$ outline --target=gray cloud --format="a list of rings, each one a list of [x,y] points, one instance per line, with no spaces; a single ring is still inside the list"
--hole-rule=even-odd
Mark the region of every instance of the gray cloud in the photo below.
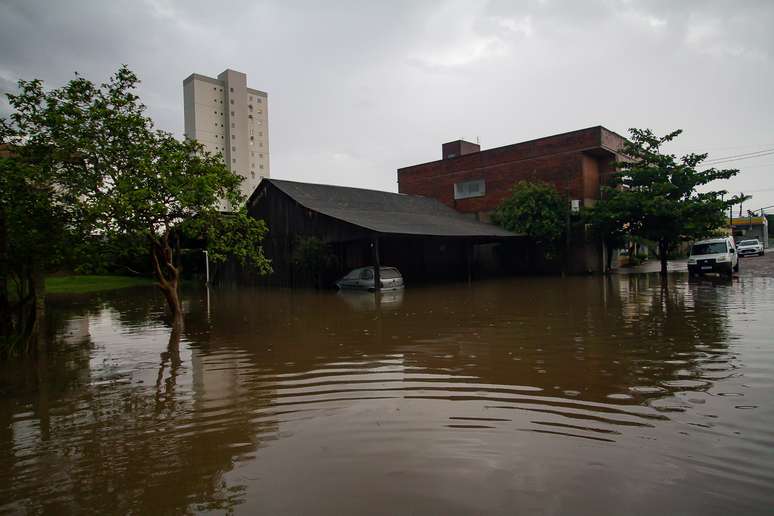
[[[661,133],[679,127],[686,131],[673,152],[708,151],[714,157],[774,147],[772,81],[774,77],[774,6],[771,2],[625,1],[544,1],[358,2],[231,2],[227,5],[198,1],[98,1],[60,2],[5,0],[0,6],[0,89],[8,89],[17,78],[40,78],[55,86],[67,81],[75,70],[100,81],[125,62],[143,78],[141,94],[158,126],[182,134],[182,80],[192,72],[214,75],[228,67],[246,72],[251,86],[269,92],[272,174],[279,177],[395,190],[395,168],[438,158],[441,142],[460,137],[480,138],[485,148],[597,124],[623,133],[630,127],[650,127]],[[743,172],[729,185],[731,190],[755,191],[751,207],[774,204],[774,190],[768,192],[774,161],[771,157],[737,162]]]

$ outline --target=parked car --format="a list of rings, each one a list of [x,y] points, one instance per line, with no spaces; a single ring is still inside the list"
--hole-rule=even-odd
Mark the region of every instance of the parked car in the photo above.
[[[764,249],[762,243],[757,239],[752,239],[748,240],[744,240],[737,243],[737,250],[739,256],[753,256],[751,255],[764,256]]]
[[[701,275],[707,273],[717,273],[730,277],[733,273],[739,271],[739,262],[733,238],[727,237],[723,238],[709,239],[695,242],[692,246],[688,260],[688,267],[690,275]]]
[[[362,267],[351,271],[345,276],[338,280],[336,284],[339,289],[353,289],[374,291],[374,267]],[[405,286],[401,273],[395,267],[380,267],[381,290],[385,291],[401,289]]]

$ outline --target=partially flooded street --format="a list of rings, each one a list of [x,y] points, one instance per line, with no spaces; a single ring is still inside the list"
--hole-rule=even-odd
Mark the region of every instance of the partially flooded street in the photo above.
[[[772,350],[774,278],[744,276],[728,282],[713,280],[689,281],[686,274],[673,274],[665,290],[657,275],[561,278],[525,278],[409,288],[377,297],[372,294],[256,289],[189,290],[184,294],[186,325],[178,346],[168,347],[171,332],[163,322],[163,299],[150,287],[50,300],[54,339],[40,365],[29,359],[0,363],[0,512],[165,514],[210,511],[261,514],[489,514],[767,513],[774,504],[774,354]]]

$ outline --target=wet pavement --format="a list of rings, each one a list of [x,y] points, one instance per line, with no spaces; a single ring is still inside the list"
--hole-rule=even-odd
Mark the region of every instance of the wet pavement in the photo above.
[[[774,277],[774,254],[771,250],[767,249],[764,256],[754,256],[741,258],[740,267],[738,276],[759,276]],[[632,274],[655,273],[660,272],[660,262],[655,259],[651,259],[638,266],[632,267],[622,267],[615,271],[620,274]],[[687,259],[671,260],[667,263],[669,272],[683,272],[687,273]]]
[[[207,511],[252,514],[688,514],[769,513],[774,503],[774,368],[770,319],[774,311],[774,275],[744,273],[732,280],[689,280],[686,274],[671,274],[666,287],[655,273],[575,278],[521,278],[456,285],[416,287],[376,297],[371,294],[248,289],[185,292],[186,327],[177,340],[164,323],[161,300],[153,289],[133,289],[51,300],[51,352],[38,358],[0,364],[0,513],[172,514]],[[751,271],[754,260],[764,266],[768,257],[744,259],[742,271]]]

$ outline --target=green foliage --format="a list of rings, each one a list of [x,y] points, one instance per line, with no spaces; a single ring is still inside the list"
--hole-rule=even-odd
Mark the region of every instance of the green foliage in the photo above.
[[[70,237],[77,235],[78,228],[75,222],[75,214],[61,201],[59,193],[38,168],[11,158],[0,158],[0,203],[6,234],[6,243],[7,263],[11,272],[21,276],[34,264],[39,264],[44,268],[49,270],[62,264],[68,254]]]
[[[335,255],[331,252],[330,248],[318,238],[314,237],[304,237],[300,236],[295,239],[291,260],[294,266],[301,270],[317,275],[329,267],[335,265],[336,259]]]
[[[534,242],[548,246],[554,245],[562,236],[564,232],[569,208],[567,199],[563,198],[553,186],[544,182],[536,182],[520,181],[512,188],[511,195],[502,202],[495,210],[492,216],[493,222],[512,232],[524,234],[531,238]]]
[[[723,199],[728,193],[723,190],[699,191],[699,188],[717,180],[727,179],[737,174],[739,170],[710,168],[697,170],[708,155],[692,153],[678,158],[674,155],[662,152],[663,145],[671,141],[681,134],[680,129],[659,138],[649,130],[630,129],[631,140],[627,142],[623,151],[628,159],[617,164],[619,173],[614,176],[612,184],[602,187],[602,199],[587,212],[587,218],[601,235],[618,239],[623,236],[637,237],[656,242],[664,271],[668,252],[681,241],[692,240],[710,235],[725,224],[725,213],[728,207],[738,202],[738,198]]]
[[[204,238],[209,255],[209,259],[213,262],[222,262],[231,256],[243,265],[250,265],[262,274],[268,274],[272,272],[271,262],[263,255],[261,242],[269,231],[265,221],[256,219],[247,214],[246,210],[243,206],[239,211],[228,213],[211,212],[186,220],[181,226],[183,234],[189,239]]]

